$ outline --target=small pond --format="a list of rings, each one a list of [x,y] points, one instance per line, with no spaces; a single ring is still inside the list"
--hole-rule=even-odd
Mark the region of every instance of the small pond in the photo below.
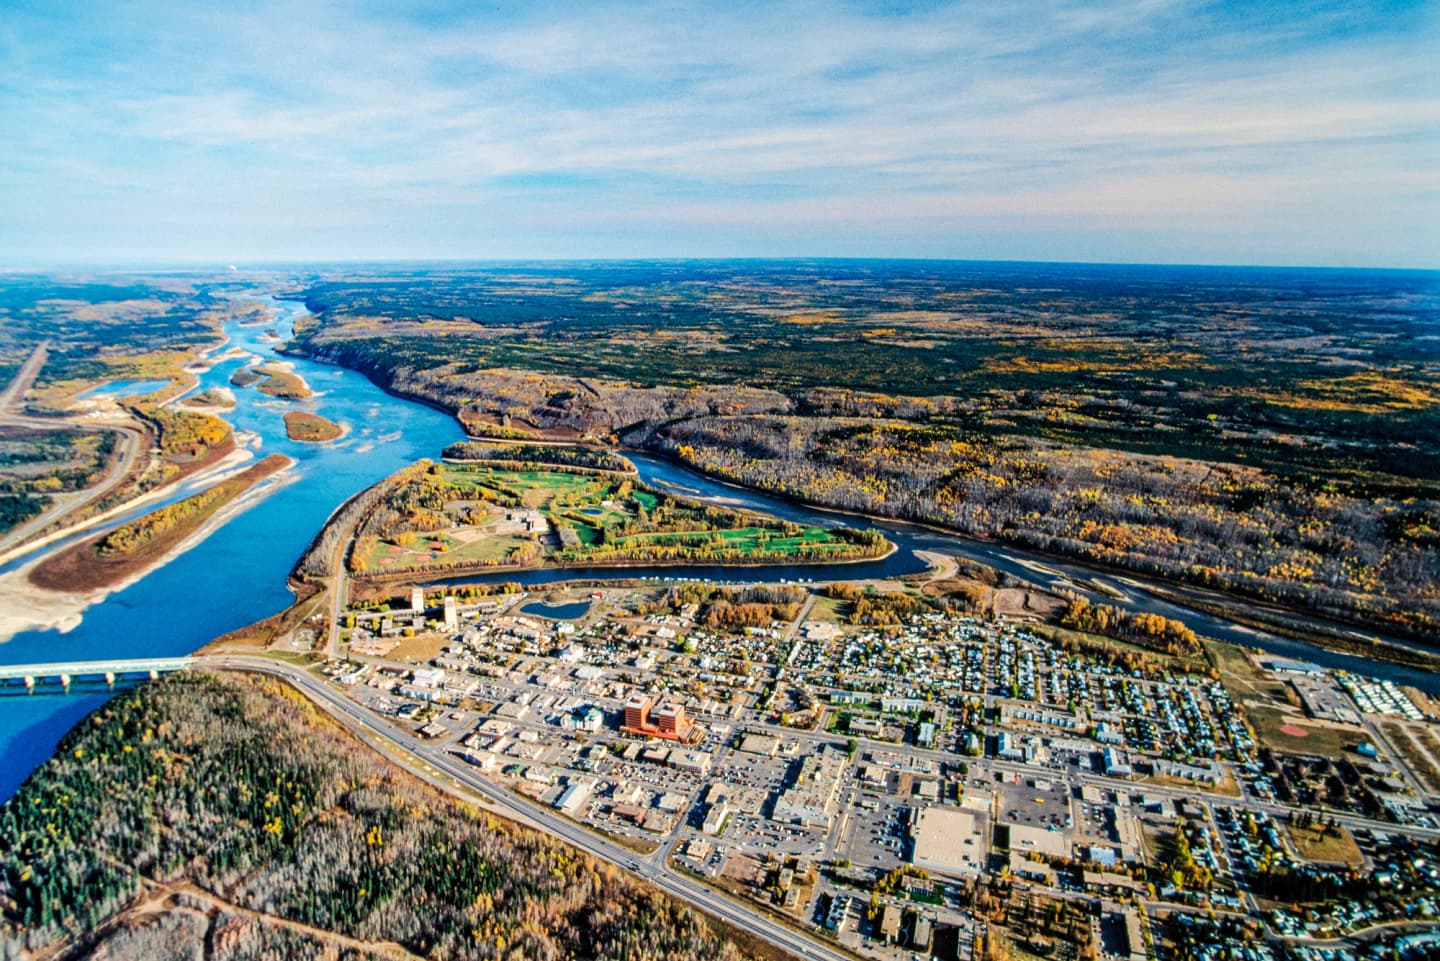
[[[520,609],[522,613],[531,614],[555,620],[572,620],[583,616],[588,610],[591,604],[587,601],[583,601],[561,604],[549,604],[537,601],[525,605]]]

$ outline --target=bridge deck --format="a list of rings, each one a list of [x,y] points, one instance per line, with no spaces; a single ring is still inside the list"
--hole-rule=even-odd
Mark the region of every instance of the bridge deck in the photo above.
[[[72,677],[114,675],[155,672],[162,673],[185,669],[193,663],[190,657],[176,658],[122,659],[95,661],[59,662],[38,664],[0,665],[0,680],[65,676]]]

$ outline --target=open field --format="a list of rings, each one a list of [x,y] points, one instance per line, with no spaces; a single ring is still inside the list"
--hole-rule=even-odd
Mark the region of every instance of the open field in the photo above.
[[[466,464],[443,464],[402,481],[361,525],[361,535],[352,554],[352,569],[361,574],[547,564],[583,564],[716,561],[755,563],[803,559],[809,561],[840,560],[881,555],[889,545],[876,535],[790,524],[751,514],[700,504],[646,489],[621,474],[543,468],[518,470]]]
[[[1261,703],[1284,704],[1284,686],[1272,676],[1255,665],[1247,652],[1236,646],[1212,641],[1204,641],[1203,646],[1219,674],[1221,682],[1235,699],[1243,703]]]
[[[1298,854],[1303,858],[1312,861],[1358,865],[1362,862],[1361,852],[1347,829],[1339,825],[1323,828],[1315,826],[1304,827],[1291,824],[1288,829]]]
[[[1245,710],[1260,742],[1279,752],[1301,755],[1318,755],[1334,758],[1353,757],[1354,748],[1367,738],[1363,730],[1329,725],[1307,720],[1299,709],[1282,710],[1275,708],[1250,705]]]

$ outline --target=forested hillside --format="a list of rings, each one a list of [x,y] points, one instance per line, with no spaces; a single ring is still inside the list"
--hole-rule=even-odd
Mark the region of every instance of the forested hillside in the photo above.
[[[1243,596],[1440,643],[1440,290],[1425,273],[865,261],[792,261],[484,267],[316,282],[305,293],[316,315],[293,349],[366,371],[389,387],[451,409],[474,436],[585,440],[663,450],[727,479],[827,505],[916,520]]]
[[[0,811],[0,958],[93,956],[140,961],[160,957],[229,959],[429,957],[558,961],[562,959],[741,959],[748,955],[711,922],[624,874],[534,831],[485,815],[414,780],[356,744],[297,693],[277,681],[234,675],[174,675],[115,698],[70,733],[55,754]]]
[[[1057,553],[1350,618],[1374,621],[1422,637],[1440,637],[1440,516],[1433,503],[1394,498],[1365,498],[1282,483],[1274,474],[1237,465],[1079,447],[1011,436],[1003,439],[948,427],[855,418],[697,418],[666,426],[657,436],[658,445],[699,469],[733,481],[838,508],[941,524],[973,536],[999,539]]]

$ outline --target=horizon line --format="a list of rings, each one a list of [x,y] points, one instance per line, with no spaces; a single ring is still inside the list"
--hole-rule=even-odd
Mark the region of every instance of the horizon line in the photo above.
[[[786,254],[782,255],[696,256],[692,255],[605,257],[600,256],[448,257],[348,258],[329,259],[305,258],[245,260],[185,259],[100,260],[54,261],[47,264],[0,263],[0,276],[29,275],[81,270],[104,272],[187,272],[242,273],[284,268],[436,266],[597,265],[607,264],[762,263],[888,263],[1160,268],[1179,269],[1285,270],[1307,271],[1440,274],[1440,266],[1363,266],[1299,263],[1236,263],[1216,261],[1159,261],[1075,260],[915,256]]]

